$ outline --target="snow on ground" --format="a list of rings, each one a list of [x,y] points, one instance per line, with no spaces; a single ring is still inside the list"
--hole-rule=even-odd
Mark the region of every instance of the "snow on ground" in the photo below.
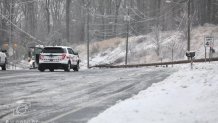
[[[142,91],[137,95],[133,97],[122,102],[119,102],[96,117],[89,121],[89,123],[213,123],[218,122],[218,73],[218,62],[208,63],[195,64],[193,71],[190,69],[190,65],[175,66],[180,70],[175,73],[160,83],[154,84],[146,90]]]
[[[145,63],[160,62],[161,57],[163,61],[171,61],[172,57],[172,45],[174,49],[174,60],[182,60],[186,59],[185,53],[187,48],[186,43],[187,45],[187,39],[183,32],[173,31],[166,31],[160,33],[160,42],[161,52],[159,57],[155,52],[155,46],[153,42],[154,38],[153,34],[151,33],[144,35],[132,37],[129,38],[128,64],[132,64]],[[91,43],[90,48],[90,66],[101,64],[124,64],[125,56],[125,44],[126,38],[114,38],[98,42]],[[218,36],[217,38],[218,32],[218,26],[214,25],[206,24],[204,26],[194,27],[191,32],[191,50],[196,52],[196,58],[204,58],[204,40],[205,36],[213,36],[215,41],[214,42],[216,52],[213,57],[218,57]],[[80,56],[82,60],[81,66],[86,68],[86,63],[87,55],[86,44],[84,45],[80,45],[75,47],[79,52]]]
[[[29,64],[27,60],[22,60],[18,62],[12,62],[8,64],[7,65],[7,70],[25,70],[29,69]]]

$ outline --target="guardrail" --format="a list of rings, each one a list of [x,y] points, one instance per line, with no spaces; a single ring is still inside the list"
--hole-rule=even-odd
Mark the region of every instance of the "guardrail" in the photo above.
[[[112,65],[108,64],[96,65],[89,68],[96,68],[94,67],[101,68],[127,68],[138,67],[153,66],[167,65],[166,66],[168,65],[181,64],[191,63],[191,60],[179,60],[181,61],[167,62],[160,62],[156,63],[140,64],[124,65]],[[193,62],[205,62],[205,59],[193,59]],[[211,59],[206,59],[206,62],[213,61],[218,61],[218,58],[209,58]]]

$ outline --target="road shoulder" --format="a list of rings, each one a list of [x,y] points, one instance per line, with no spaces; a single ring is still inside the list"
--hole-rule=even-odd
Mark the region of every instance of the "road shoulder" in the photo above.
[[[218,112],[216,109],[218,108],[218,73],[218,68],[217,63],[205,64],[206,63],[196,64],[193,70],[191,70],[189,64],[182,67],[178,67],[180,70],[169,77],[162,82],[154,84],[146,90],[142,91],[137,95],[133,97],[122,102],[118,103],[105,111],[96,117],[89,121],[89,123],[126,123],[164,123],[175,122],[179,123],[190,122],[199,122],[201,123],[206,122],[210,123],[217,122],[218,118],[217,116]]]

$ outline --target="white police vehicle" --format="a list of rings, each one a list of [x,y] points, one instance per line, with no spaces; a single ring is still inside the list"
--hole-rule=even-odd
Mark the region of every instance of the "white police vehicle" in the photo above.
[[[1,70],[6,70],[7,59],[6,50],[2,50],[1,52],[0,50],[0,67],[3,69]]]
[[[79,65],[80,61],[78,53],[73,51],[73,49],[69,47],[63,46],[49,46],[45,47],[39,57],[39,63],[38,70],[42,72],[48,69],[52,72],[56,69],[63,69],[68,72],[72,69],[75,71],[78,71],[79,69]]]

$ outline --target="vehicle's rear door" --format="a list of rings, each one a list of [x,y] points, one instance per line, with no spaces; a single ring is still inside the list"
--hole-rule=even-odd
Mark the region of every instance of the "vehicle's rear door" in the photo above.
[[[66,50],[64,48],[58,47],[48,47],[44,48],[44,49],[41,55],[42,55],[44,61],[47,62],[60,62],[58,61],[63,60],[66,54]]]

